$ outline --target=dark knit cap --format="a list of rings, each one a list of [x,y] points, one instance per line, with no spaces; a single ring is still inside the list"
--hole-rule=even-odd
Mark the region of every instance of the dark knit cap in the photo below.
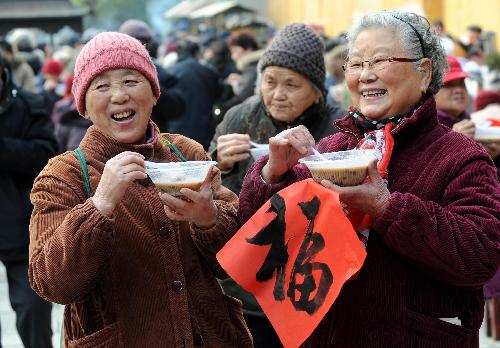
[[[287,68],[297,72],[309,79],[326,96],[325,85],[325,79],[324,46],[323,40],[307,25],[300,23],[293,23],[286,26],[276,34],[271,43],[265,51],[259,63],[261,73],[267,66],[277,66]]]
[[[135,19],[129,19],[122,23],[118,31],[125,34],[129,35],[141,41],[151,41],[154,37],[154,33],[147,23],[141,20]]]

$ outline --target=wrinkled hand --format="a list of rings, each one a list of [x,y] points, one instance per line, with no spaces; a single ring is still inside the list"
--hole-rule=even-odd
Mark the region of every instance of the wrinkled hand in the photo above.
[[[461,133],[470,138],[474,138],[475,130],[475,126],[474,122],[468,119],[466,119],[461,121],[454,124],[452,128],[455,131]]]
[[[491,157],[495,160],[500,154],[500,141],[498,140],[493,140],[489,141],[478,141],[485,149]]]
[[[262,170],[262,174],[265,181],[270,183],[279,181],[283,176],[287,172],[296,164],[300,158],[312,153],[312,148],[316,144],[314,139],[305,126],[301,125],[281,132],[274,137],[269,138],[269,160]]]
[[[160,197],[164,204],[164,209],[166,214],[171,220],[178,221],[186,221],[191,222],[200,227],[207,228],[214,226],[217,220],[218,210],[213,200],[213,195],[211,187],[212,178],[217,174],[217,169],[212,168],[208,173],[198,192],[192,190],[187,188],[183,188],[179,191],[183,196],[189,199],[189,201],[178,198],[166,193],[159,193]]]
[[[374,219],[382,215],[387,207],[390,193],[385,183],[377,169],[377,160],[373,160],[369,165],[368,170],[369,180],[365,184],[348,187],[340,187],[327,180],[323,180],[321,184],[326,187],[339,193],[339,199],[341,203],[349,208],[371,215]]]
[[[128,186],[135,180],[145,179],[147,177],[144,166],[144,156],[138,153],[129,151],[125,151],[108,160],[105,165],[104,170],[99,183],[92,200],[97,209],[103,214],[109,217],[122,199]]]
[[[246,159],[250,157],[249,150],[251,146],[249,142],[250,138],[248,134],[241,134],[233,133],[219,136],[217,140],[217,158],[218,166],[222,171],[226,171],[230,170],[234,167],[235,163]]]

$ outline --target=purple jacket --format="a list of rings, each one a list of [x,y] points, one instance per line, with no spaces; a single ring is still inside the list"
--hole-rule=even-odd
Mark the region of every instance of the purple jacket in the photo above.
[[[455,117],[446,113],[441,110],[437,109],[437,114],[438,122],[450,128],[452,128],[454,124],[464,120],[466,119],[470,119],[470,115],[466,112],[464,112],[457,117]]]
[[[484,289],[484,294],[486,298],[500,297],[500,269],[496,275],[485,284]],[[452,128],[454,124],[459,122],[465,119],[470,119],[470,115],[465,112],[458,117],[454,117],[438,109],[437,112],[438,122]],[[494,160],[495,165],[497,169],[497,174],[500,179],[500,156],[497,156]]]
[[[393,132],[395,143],[389,168],[388,187],[391,193],[385,213],[374,222],[367,248],[367,258],[358,276],[345,284],[337,300],[315,331],[303,346],[309,347],[426,347],[479,347],[478,332],[482,322],[484,301],[481,286],[496,273],[500,260],[500,188],[492,161],[479,145],[446,127],[438,124],[434,99],[430,97],[414,114],[399,125]],[[242,224],[274,193],[293,182],[310,177],[309,171],[299,164],[278,184],[265,184],[259,174],[267,157],[255,163],[246,176],[240,195],[239,217]],[[349,117],[335,122],[341,132],[321,140],[318,145],[319,152],[341,151],[354,148],[362,134]],[[439,320],[439,318],[458,318],[462,326]]]

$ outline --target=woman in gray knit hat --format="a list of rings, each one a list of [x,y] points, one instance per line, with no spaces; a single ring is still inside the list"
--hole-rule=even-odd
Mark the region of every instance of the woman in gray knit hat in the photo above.
[[[277,34],[260,59],[257,69],[260,76],[257,82],[258,94],[229,110],[224,119],[217,128],[209,149],[212,156],[217,159],[219,168],[224,172],[223,181],[225,186],[239,194],[243,177],[250,163],[250,141],[267,144],[269,138],[283,130],[299,125],[305,125],[317,140],[327,135],[334,133],[333,120],[347,114],[340,106],[332,108],[326,104],[324,46],[322,39],[306,24],[294,23],[286,26]]]
[[[335,132],[333,125],[333,120],[347,114],[339,107],[333,108],[326,104],[324,50],[324,42],[307,24],[294,23],[284,27],[275,37],[262,56],[257,68],[260,75],[257,85],[259,93],[229,110],[217,128],[209,150],[213,158],[217,158],[218,166],[222,172],[223,184],[238,194],[247,169],[253,162],[249,152],[251,147],[250,141],[267,144],[269,138],[286,129],[303,124],[317,140]],[[273,329],[253,296],[245,292],[230,278],[222,283],[226,293],[243,300],[245,318],[254,339],[254,347],[275,347],[281,345]]]

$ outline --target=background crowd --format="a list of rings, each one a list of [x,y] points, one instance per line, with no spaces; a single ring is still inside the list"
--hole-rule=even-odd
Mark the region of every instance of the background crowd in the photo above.
[[[209,37],[193,36],[182,26],[168,36],[169,41],[162,42],[148,24],[138,19],[130,19],[121,24],[115,31],[133,36],[145,46],[155,66],[160,94],[152,109],[151,118],[162,132],[184,135],[201,144],[205,152],[218,162],[222,183],[236,194],[240,193],[244,175],[257,158],[250,156],[251,141],[266,144],[270,138],[284,130],[303,124],[317,140],[338,131],[332,126],[334,121],[346,115],[353,101],[347,85],[342,67],[347,60],[348,46],[346,35],[327,37],[318,25],[303,25],[277,37],[274,30],[268,30],[262,38],[251,31],[241,30]],[[50,303],[40,298],[31,290],[28,280],[29,223],[32,207],[28,196],[34,180],[51,157],[77,148],[93,122],[80,116],[72,91],[76,59],[83,46],[103,31],[93,28],[81,33],[73,33],[62,38],[55,44],[40,43],[29,29],[15,29],[0,40],[0,227],[0,258],[7,270],[10,300],[17,315],[17,328],[25,347],[51,347]],[[481,27],[475,24],[468,27],[469,41],[463,42],[446,33],[443,23],[439,21],[432,25],[439,34],[447,56],[449,71],[445,74],[441,88],[435,96],[438,119],[440,123],[474,140],[483,147],[493,160],[500,176],[500,142],[477,139],[477,130],[487,123],[500,123],[500,54],[485,47]],[[255,346],[280,346],[270,326],[254,299],[229,280],[221,283],[227,292],[243,300],[245,319],[254,337]],[[288,72],[291,80],[312,87],[303,94],[289,94],[298,111],[288,114],[282,113],[266,103],[271,81],[277,84],[289,82],[275,81]],[[500,278],[498,274],[485,287],[488,334],[500,340]],[[318,71],[305,68],[290,58],[302,54],[324,68]],[[268,341],[259,342],[259,331]]]

